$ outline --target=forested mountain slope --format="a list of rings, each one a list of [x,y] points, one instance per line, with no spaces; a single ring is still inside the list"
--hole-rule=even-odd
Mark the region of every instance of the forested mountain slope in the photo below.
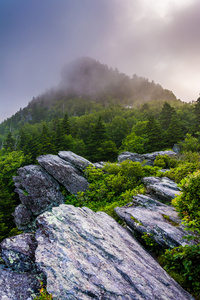
[[[48,121],[55,117],[62,117],[65,112],[70,116],[75,115],[79,116],[85,113],[98,108],[98,104],[105,106],[109,105],[111,103],[132,107],[153,100],[163,100],[176,101],[176,98],[171,91],[163,89],[160,85],[153,82],[149,82],[148,79],[134,75],[131,78],[115,69],[110,68],[91,58],[81,58],[64,67],[61,73],[61,82],[55,87],[41,95],[34,97],[24,109],[20,109],[15,115],[0,124],[0,134],[4,134],[5,128],[8,127],[14,129],[18,128],[21,124],[28,123],[32,124],[37,123],[43,120]],[[93,103],[88,103],[88,101],[93,101]]]

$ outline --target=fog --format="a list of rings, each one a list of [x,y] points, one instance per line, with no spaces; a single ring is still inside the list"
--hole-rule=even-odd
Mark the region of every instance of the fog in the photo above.
[[[200,7],[200,1],[190,0],[153,0],[128,0],[124,1],[118,0],[42,0],[0,0],[0,47],[1,51],[0,62],[0,122],[14,114],[19,108],[27,105],[29,101],[51,87],[56,86],[60,80],[60,73],[64,65],[80,57],[85,56],[93,58],[130,76],[134,74],[154,80],[165,88],[173,91],[177,98],[186,101],[196,100],[199,96],[200,88],[199,82],[200,62],[199,58],[200,48],[200,39],[199,35],[200,21],[199,15]]]

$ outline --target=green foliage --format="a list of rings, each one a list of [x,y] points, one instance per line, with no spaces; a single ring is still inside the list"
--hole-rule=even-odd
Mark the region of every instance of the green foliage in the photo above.
[[[163,133],[162,129],[160,125],[157,121],[153,116],[149,116],[146,128],[146,138],[144,146],[145,152],[151,152],[158,151],[162,149],[164,144],[163,137]]]
[[[135,153],[144,153],[144,143],[145,141],[143,137],[139,136],[136,135],[135,132],[130,133],[132,134],[127,135],[125,139],[122,142],[122,146],[120,148],[120,152],[127,151]]]
[[[198,165],[196,163],[192,163],[187,162],[179,164],[176,168],[169,169],[171,170],[164,173],[164,176],[166,176],[171,179],[175,181],[176,183],[180,183],[181,180],[185,177],[191,172],[193,172],[197,169]]]
[[[199,265],[200,259],[200,245],[188,245],[184,246],[180,246],[175,248],[171,250],[166,250],[165,254],[160,258],[160,263],[169,274],[181,285],[189,292],[195,297],[198,297],[200,293],[200,263]]]
[[[171,121],[175,113],[175,110],[169,103],[165,102],[162,109],[160,116],[160,123],[163,129],[166,130],[169,128]]]
[[[49,300],[53,299],[52,294],[49,294],[46,289],[46,288],[43,283],[44,282],[39,283],[41,284],[41,287],[39,293],[40,291],[40,295],[34,298],[34,300]]]
[[[114,142],[110,140],[108,140],[103,142],[99,148],[97,148],[98,154],[96,155],[96,159],[99,161],[116,161],[118,152],[117,148]]]
[[[188,133],[187,132],[186,137],[183,142],[180,142],[180,145],[182,149],[182,151],[187,151],[196,152],[200,149],[200,145],[198,139],[192,136],[192,135]]]
[[[169,157],[171,156],[164,154],[166,155],[158,155],[155,160],[154,162],[154,166],[159,166],[157,167],[165,169],[174,168],[177,164],[177,160],[175,158]]]
[[[106,140],[106,131],[105,126],[102,121],[102,119],[100,116],[96,125],[95,125],[91,131],[90,135],[88,139],[87,148],[88,152],[87,154],[88,158],[92,161],[98,161],[102,160],[102,150],[100,153],[99,150],[102,146],[102,142],[103,144]]]
[[[158,176],[157,174],[160,168],[157,166],[153,166],[153,167],[148,165],[144,165],[142,168],[144,173],[144,177],[154,176]]]
[[[15,150],[15,139],[13,137],[11,132],[9,132],[5,140],[5,146],[4,146],[6,150],[13,151]]]
[[[30,156],[26,156],[20,151],[6,152],[0,149],[0,187],[1,185],[0,194],[0,205],[1,209],[0,218],[0,241],[6,237],[11,235],[10,231],[15,227],[11,213],[13,213],[14,209],[18,202],[18,199],[14,193],[14,184],[12,178],[15,175],[18,168],[26,164],[29,164],[30,160]]]
[[[140,183],[143,176],[143,170],[141,164],[137,163],[128,160],[121,163],[120,165],[112,163],[105,166],[103,170],[95,168],[90,166],[85,170],[85,174],[90,184],[88,189],[84,192],[79,192],[76,198],[76,202],[77,206],[86,206],[96,211],[114,202],[122,205],[126,203],[131,201],[132,196],[139,192],[143,193],[145,189],[141,186],[138,186]]]
[[[128,126],[127,122],[124,117],[119,116],[115,116],[112,121],[107,127],[108,135],[111,140],[115,143],[118,148],[121,146],[122,141],[126,136],[128,133]]]
[[[200,171],[196,171],[183,179],[182,180],[180,185],[182,189],[182,193],[172,200],[172,203],[175,207],[183,221],[186,226],[186,228],[195,233],[200,237],[200,213],[199,209],[200,205]]]

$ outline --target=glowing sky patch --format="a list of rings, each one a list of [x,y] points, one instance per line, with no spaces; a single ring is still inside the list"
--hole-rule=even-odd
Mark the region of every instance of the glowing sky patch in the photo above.
[[[176,97],[184,101],[190,101],[198,99],[200,88],[200,61],[199,57],[200,49],[200,0],[194,0],[79,0],[74,1],[69,0],[0,0],[0,47],[1,51],[0,62],[0,121],[16,112],[19,108],[27,105],[29,101],[47,89],[58,84],[60,77],[60,70],[67,63],[81,56],[89,56],[96,59],[105,64],[129,75],[137,74],[162,85],[163,87],[173,91]]]

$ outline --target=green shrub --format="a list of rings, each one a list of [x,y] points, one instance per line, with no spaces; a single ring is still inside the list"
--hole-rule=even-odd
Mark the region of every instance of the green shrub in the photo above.
[[[157,166],[164,169],[167,169],[176,167],[177,163],[177,159],[176,159],[165,154],[166,155],[158,155],[155,160],[154,162],[154,166]]]
[[[46,288],[43,283],[44,282],[41,282],[40,295],[34,298],[34,300],[49,300],[53,299],[52,294],[49,294],[46,289]]]
[[[132,196],[140,192],[140,193],[144,192],[144,188],[139,185],[144,174],[143,169],[140,163],[128,160],[121,163],[120,165],[112,163],[108,164],[102,169],[97,169],[91,166],[88,167],[85,172],[86,177],[90,184],[88,188],[85,192],[79,192],[76,197],[67,196],[65,203],[70,204],[77,206],[86,206],[90,208],[95,211],[104,209],[104,207],[116,201],[116,206],[120,206],[124,205],[132,200]]]
[[[178,159],[181,161],[185,162],[194,163],[198,165],[199,167],[200,163],[200,154],[197,152],[187,151],[186,151],[182,152],[182,153],[178,155]]]
[[[157,172],[158,172],[160,168],[157,166],[152,166],[147,165],[143,166],[144,177],[155,176],[157,176]]]
[[[200,149],[200,145],[198,139],[192,136],[191,134],[187,133],[185,138],[184,141],[179,143],[181,147],[182,151],[187,151],[196,152]]]
[[[182,193],[172,200],[172,203],[175,207],[187,228],[194,232],[198,235],[200,232],[200,213],[199,209],[200,205],[200,171],[195,171],[197,172],[192,173],[182,180],[180,185],[182,189]]]
[[[200,259],[200,245],[193,245],[189,246],[183,246],[177,247],[171,250],[166,250],[164,255],[162,255],[159,261],[166,271],[185,289],[189,292],[195,297],[198,297],[200,292],[200,263],[199,265]]]
[[[175,168],[170,169],[170,170],[165,172],[164,175],[173,180],[177,183],[181,183],[179,182],[184,178],[190,173],[196,171],[197,167],[198,167],[196,163],[191,163],[185,162],[187,163],[182,163]]]

